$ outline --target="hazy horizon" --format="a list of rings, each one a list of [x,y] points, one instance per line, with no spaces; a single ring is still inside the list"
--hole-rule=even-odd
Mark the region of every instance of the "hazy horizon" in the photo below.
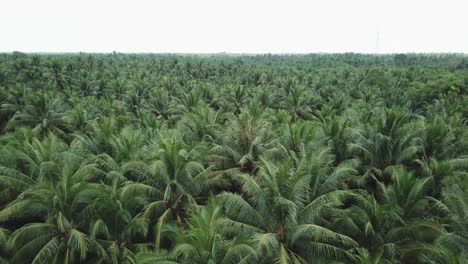
[[[264,0],[252,1],[243,0],[234,2],[209,0],[193,1],[142,1],[73,1],[47,0],[43,1],[21,0],[12,1],[8,0],[0,2],[0,8],[5,11],[0,18],[0,28],[2,36],[0,43],[0,52],[51,53],[111,53],[115,51],[119,53],[225,54],[283,54],[342,53],[383,54],[408,53],[443,53],[468,54],[468,37],[464,15],[467,5],[464,1],[457,0],[437,1],[373,1],[369,0],[355,1],[268,1]]]
[[[195,55],[193,56],[202,55],[221,55],[244,56],[259,56],[268,55],[283,56],[306,55],[345,55],[349,54],[375,56],[384,56],[401,54],[410,55],[453,55],[468,56],[468,52],[399,52],[379,53],[351,52],[323,52],[293,53],[272,53],[268,52],[260,53],[242,53],[220,52],[143,52],[137,51],[131,52],[109,51],[100,52],[88,51],[69,51],[63,52],[41,51],[29,51],[13,50],[11,51],[0,51],[0,54],[11,54],[17,52],[27,54],[51,55],[72,54],[97,54],[110,55],[114,53],[118,54],[133,55],[143,54],[156,55],[189,55],[187,56]]]

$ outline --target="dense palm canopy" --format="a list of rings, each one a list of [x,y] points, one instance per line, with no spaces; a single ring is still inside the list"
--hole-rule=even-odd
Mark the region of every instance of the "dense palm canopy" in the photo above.
[[[0,263],[200,263],[266,263],[465,263],[468,258],[468,70],[463,55],[372,55],[230,56],[217,55],[199,56],[103,54],[28,55],[17,52],[0,56]]]

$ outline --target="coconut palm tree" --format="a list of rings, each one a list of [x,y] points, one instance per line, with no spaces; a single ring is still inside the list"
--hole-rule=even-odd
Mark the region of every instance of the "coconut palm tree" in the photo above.
[[[244,174],[239,179],[245,196],[234,193],[225,193],[218,195],[225,209],[227,217],[224,224],[228,235],[242,236],[253,239],[261,263],[308,263],[318,259],[353,259],[353,254],[349,250],[357,246],[356,242],[349,237],[333,231],[327,228],[327,215],[332,215],[336,207],[340,205],[343,198],[347,195],[347,191],[342,191],[332,188],[339,186],[340,174],[344,172],[344,168],[336,169],[331,176],[317,172],[306,157],[296,168],[291,161],[286,162],[277,166],[267,160],[263,160],[263,165],[255,179]]]
[[[422,150],[424,155],[427,159],[432,158],[436,158],[440,160],[446,159],[450,157],[454,150],[457,144],[462,144],[461,140],[456,138],[456,130],[451,129],[450,125],[445,122],[439,115],[431,119],[433,120],[428,120],[424,127],[424,132],[422,138]]]
[[[86,205],[83,201],[92,200],[100,191],[100,187],[86,181],[90,178],[88,166],[80,164],[80,162],[72,162],[74,155],[62,161],[61,169],[55,167],[49,168],[48,174],[59,173],[60,177],[48,177],[24,191],[0,212],[0,221],[4,223],[25,223],[11,234],[8,243],[12,253],[11,263],[72,263],[90,258],[95,259],[107,259],[107,254],[98,242],[87,235],[82,228],[83,220],[80,216],[81,211]]]
[[[68,85],[68,76],[63,73],[63,63],[61,60],[57,59],[52,59],[54,60],[51,60],[48,66],[48,70],[46,73],[45,78],[48,79],[49,84],[56,89],[60,90],[64,90],[66,85]]]
[[[220,133],[211,150],[211,154],[208,158],[209,163],[214,165],[218,169],[229,175],[235,175],[241,173],[255,174],[258,169],[258,162],[261,154],[272,158],[279,157],[285,152],[277,140],[271,135],[271,124],[250,116],[248,113],[242,113],[239,117],[232,116],[229,118],[227,130]]]
[[[31,127],[34,131],[43,136],[50,132],[62,137],[66,137],[66,124],[63,118],[64,105],[61,102],[60,98],[55,98],[49,93],[43,92],[26,97],[27,102],[26,102],[24,107],[16,111],[12,118],[9,120],[6,128],[10,129],[16,126],[26,126]]]
[[[152,164],[146,165],[141,162],[128,165],[128,169],[134,171],[136,176],[134,179],[141,183],[158,189],[160,193],[156,200],[149,203],[144,210],[144,215],[150,222],[150,226],[154,225],[155,231],[154,237],[156,248],[161,247],[161,235],[164,225],[170,220],[174,220],[178,222],[185,222],[187,217],[188,209],[197,205],[197,201],[203,201],[206,193],[224,185],[224,181],[222,177],[215,174],[209,173],[210,168],[205,168],[202,163],[197,161],[198,155],[198,148],[188,149],[188,146],[179,138],[172,137],[168,138],[162,136],[156,144],[157,151],[154,155]]]
[[[466,173],[460,173],[457,181],[449,180],[446,185],[443,200],[444,204],[446,205],[449,212],[447,220],[448,226],[447,224],[448,233],[445,240],[442,240],[441,243],[445,242],[447,246],[445,246],[466,257],[468,253],[467,247],[468,243],[468,228],[466,221],[468,214],[468,197],[466,189],[468,183],[466,179]]]
[[[222,208],[213,200],[206,206],[200,206],[189,213],[189,218],[185,227],[176,225],[170,226],[164,231],[164,235],[170,238],[175,244],[169,255],[170,259],[176,260],[181,263],[251,263],[256,261],[256,253],[248,241],[243,241],[239,239],[230,240],[223,238],[221,221],[222,217]]]
[[[407,166],[416,166],[416,160],[421,149],[419,136],[420,130],[414,127],[409,120],[410,116],[399,111],[393,110],[385,109],[382,115],[375,119],[376,125],[368,125],[365,129],[360,131],[355,129],[353,133],[355,137],[354,142],[347,145],[351,154],[359,158],[362,163],[361,168],[363,177],[358,184],[366,186],[372,192],[376,185],[376,181],[380,181],[386,184],[392,181],[392,177],[388,172],[392,170],[392,167],[403,164]]]

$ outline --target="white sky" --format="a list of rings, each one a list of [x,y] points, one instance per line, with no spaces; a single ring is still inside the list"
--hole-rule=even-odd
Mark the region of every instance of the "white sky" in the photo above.
[[[111,0],[0,0],[0,51],[49,52],[165,52],[198,53],[224,52],[239,53],[298,53],[321,52],[359,52],[374,53],[377,49],[377,32],[379,32],[378,53],[402,52],[468,52],[468,0],[329,0],[309,1],[289,0],[280,1],[270,0],[171,0],[159,1],[129,0],[125,1]]]

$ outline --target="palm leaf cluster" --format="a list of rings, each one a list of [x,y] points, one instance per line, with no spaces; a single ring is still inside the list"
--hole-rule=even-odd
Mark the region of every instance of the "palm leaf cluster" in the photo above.
[[[468,256],[468,96],[468,72],[463,55],[390,55],[374,56],[358,54],[281,56],[264,55],[231,57],[222,55],[204,56],[105,54],[29,55],[16,52],[0,56],[0,263],[211,263],[298,263],[465,263]]]

